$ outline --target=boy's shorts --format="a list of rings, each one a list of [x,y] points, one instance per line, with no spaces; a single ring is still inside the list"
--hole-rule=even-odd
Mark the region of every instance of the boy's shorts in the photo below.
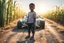
[[[28,30],[31,31],[29,30],[34,31],[35,29],[35,24],[33,23],[28,23]]]

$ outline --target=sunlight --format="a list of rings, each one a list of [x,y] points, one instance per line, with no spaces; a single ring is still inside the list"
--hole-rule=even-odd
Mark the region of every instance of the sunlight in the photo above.
[[[45,13],[50,10],[50,5],[47,5],[49,4],[42,2],[44,3],[38,3],[38,0],[36,3],[35,1],[33,2],[35,5],[35,12],[39,14]],[[29,5],[31,2],[28,3],[28,1],[26,4],[24,0],[21,4],[21,1],[17,1],[17,3],[15,4],[19,5],[17,6],[21,8],[20,9],[26,12],[27,12],[31,11],[29,9]]]
[[[37,5],[35,9],[36,12],[40,14],[45,13],[50,9],[46,6],[44,5]]]

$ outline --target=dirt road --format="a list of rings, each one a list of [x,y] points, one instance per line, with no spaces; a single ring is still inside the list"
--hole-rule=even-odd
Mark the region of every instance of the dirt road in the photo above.
[[[36,29],[35,32],[35,39],[34,37],[35,41],[34,40],[26,39],[25,38],[27,35],[27,29],[16,29],[16,27],[13,27],[0,38],[0,43],[64,43],[64,31],[61,26],[59,28],[59,25],[47,20],[44,21],[46,21],[45,24],[45,29]]]

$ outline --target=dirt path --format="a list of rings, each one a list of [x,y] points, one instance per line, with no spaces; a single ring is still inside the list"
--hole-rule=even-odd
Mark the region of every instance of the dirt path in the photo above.
[[[35,39],[34,37],[35,41],[34,40],[26,39],[25,38],[27,35],[27,29],[16,29],[16,27],[12,27],[15,28],[9,31],[5,34],[4,35],[2,38],[1,36],[0,43],[64,43],[64,36],[63,38],[64,34],[64,30],[63,30],[59,27],[57,27],[59,26],[51,22],[50,24],[50,21],[46,20],[44,21],[46,21],[45,24],[45,29],[36,29],[35,34]],[[61,30],[63,31],[60,31]]]

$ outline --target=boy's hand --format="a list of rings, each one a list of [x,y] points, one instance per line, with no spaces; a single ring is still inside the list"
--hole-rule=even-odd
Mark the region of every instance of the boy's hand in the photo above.
[[[27,22],[26,23],[27,25]]]

